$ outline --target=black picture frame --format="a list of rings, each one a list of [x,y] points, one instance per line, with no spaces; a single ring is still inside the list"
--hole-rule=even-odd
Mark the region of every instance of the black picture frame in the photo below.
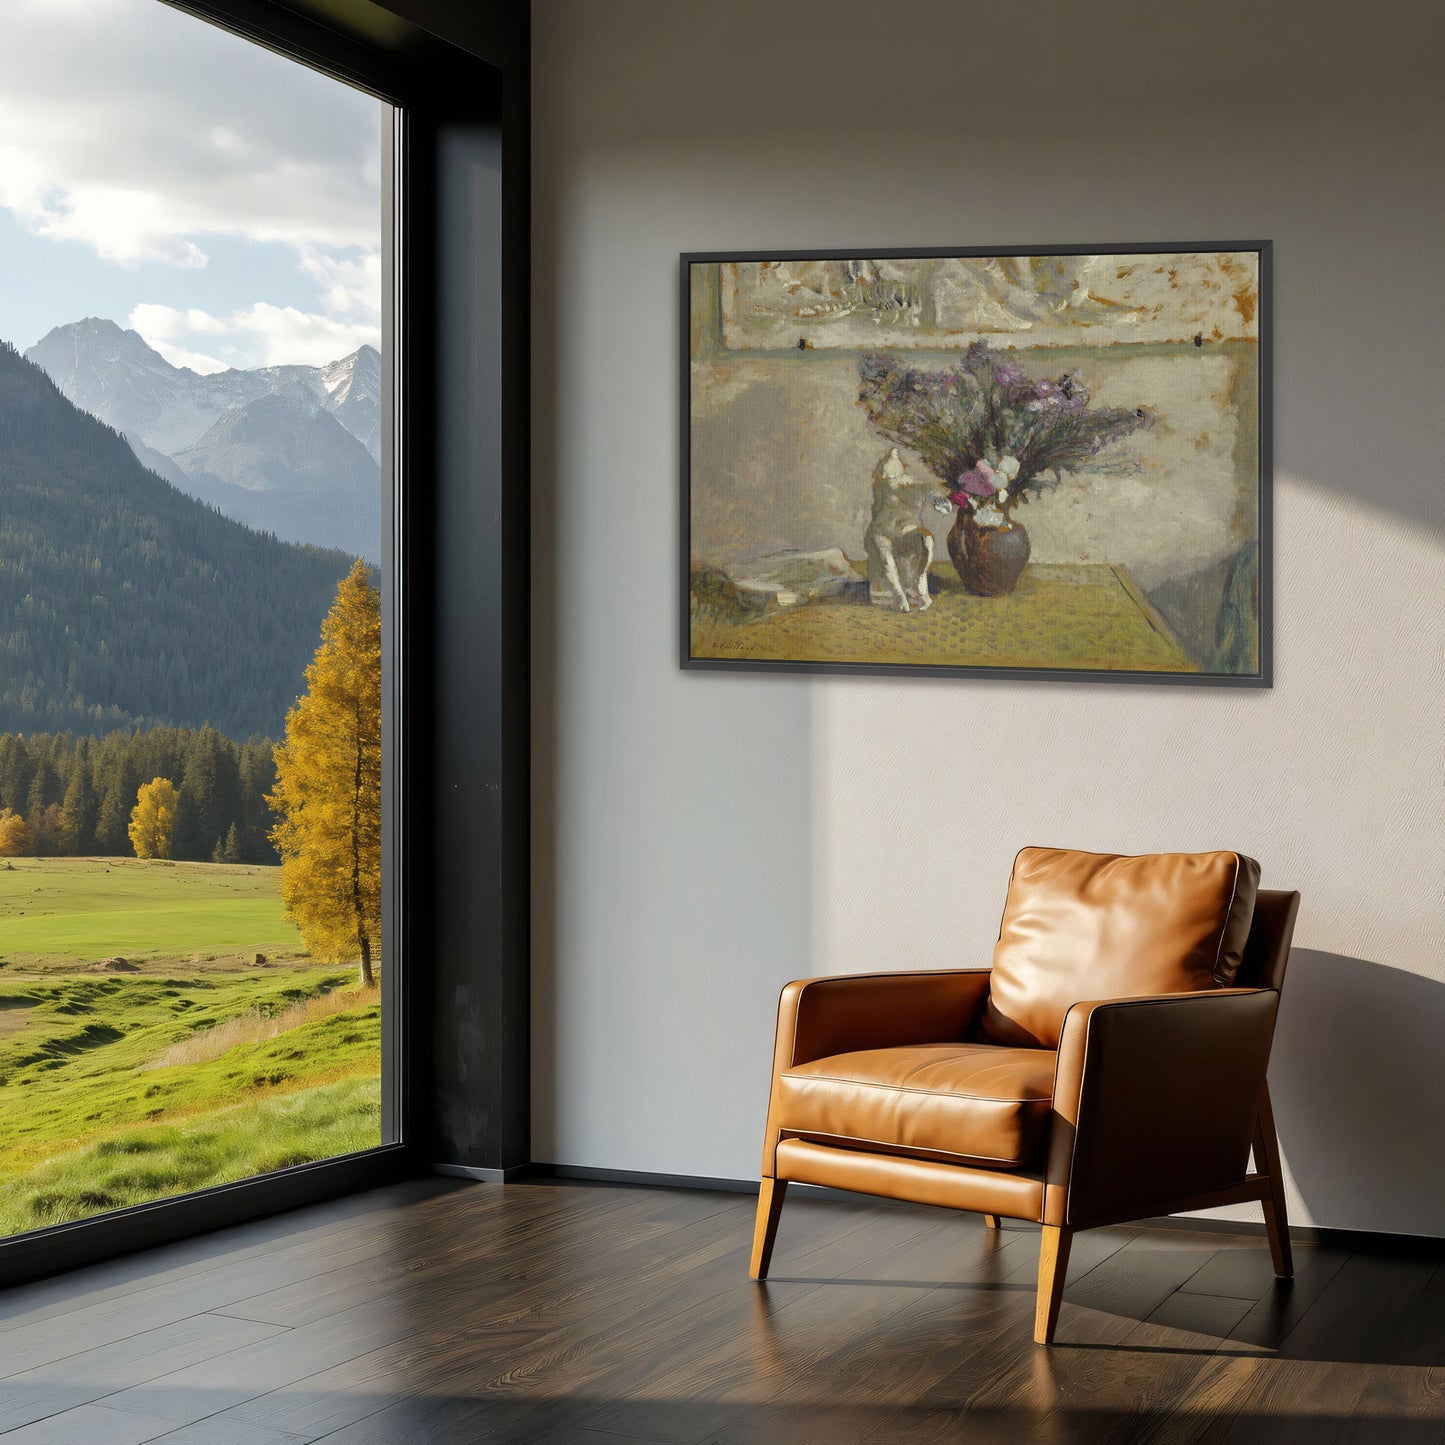
[[[898,248],[874,247],[682,252],[679,265],[679,406],[680,428],[679,546],[679,664],[685,671],[877,676],[1251,688],[1270,688],[1273,684],[1273,394],[1273,243],[1267,239],[1238,241],[1083,243]],[[696,266],[742,262],[875,260],[1097,255],[1185,254],[1213,252],[1254,252],[1258,258],[1257,348],[1258,380],[1257,516],[1258,520],[1257,670],[1246,673],[1151,671],[1061,667],[1008,667],[970,664],[894,663],[702,657],[692,655],[691,599],[692,553],[692,269]]]

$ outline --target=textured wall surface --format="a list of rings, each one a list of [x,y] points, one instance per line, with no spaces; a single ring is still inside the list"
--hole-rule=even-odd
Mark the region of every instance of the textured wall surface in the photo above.
[[[1088,9],[1042,0],[1024,26],[1008,7],[913,2],[884,12],[855,0],[736,1],[725,9],[645,0],[536,0],[534,13],[535,673],[534,1158],[562,1163],[737,1178],[756,1173],[777,991],[787,978],[831,971],[984,963],[989,957],[1013,852],[1030,841],[1125,852],[1234,846],[1261,859],[1266,885],[1300,887],[1304,901],[1271,1077],[1298,1222],[1445,1235],[1445,964],[1441,952],[1445,488],[1438,417],[1442,173],[1441,21],[1421,6],[1385,0],[1363,25],[1346,6],[1227,4],[1208,13],[1115,0]],[[1276,242],[1275,688],[1260,692],[1133,686],[719,676],[677,668],[677,252],[713,249],[1209,241],[1244,237]]]

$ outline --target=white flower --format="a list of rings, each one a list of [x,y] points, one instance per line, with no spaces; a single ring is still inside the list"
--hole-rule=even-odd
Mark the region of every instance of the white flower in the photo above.
[[[1007,501],[1009,494],[1007,488],[999,488],[995,495],[996,502],[1001,505]]]
[[[996,471],[1004,476],[1011,482],[1017,478],[1020,470],[1020,463],[1017,458],[1010,454],[1001,458]]]

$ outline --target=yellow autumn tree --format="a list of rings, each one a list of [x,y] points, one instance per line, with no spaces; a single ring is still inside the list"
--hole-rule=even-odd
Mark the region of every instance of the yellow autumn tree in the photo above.
[[[170,859],[177,813],[178,793],[171,780],[157,776],[149,783],[140,785],[128,829],[128,834],[138,859]]]
[[[358,958],[362,986],[374,983],[373,960],[379,950],[381,919],[381,634],[380,597],[360,559],[338,586],[336,600],[322,625],[320,647],[306,671],[307,692],[288,711],[284,741],[275,749],[276,785],[266,799],[279,818],[270,835],[281,857],[281,892],[287,915],[297,924],[313,957],[330,960]]]
[[[0,809],[0,857],[13,857],[27,855],[31,846],[31,834],[25,819],[9,808]]]

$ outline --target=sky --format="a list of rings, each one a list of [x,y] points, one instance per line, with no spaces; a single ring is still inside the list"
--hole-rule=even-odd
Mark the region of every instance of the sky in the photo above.
[[[288,363],[320,365],[368,344],[380,347],[381,135],[389,114],[380,101],[153,0],[5,0],[5,44],[0,50],[0,338],[25,350],[57,325],[96,315],[136,330],[171,362],[205,372]]]

